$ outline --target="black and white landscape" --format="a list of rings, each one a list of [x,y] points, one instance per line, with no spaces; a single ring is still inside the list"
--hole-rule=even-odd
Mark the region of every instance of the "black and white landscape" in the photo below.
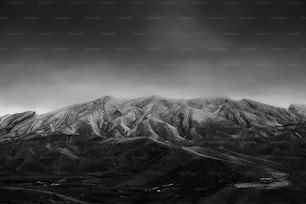
[[[306,201],[305,193],[306,169],[305,155],[306,141],[306,105],[291,105],[289,109],[280,108],[247,99],[235,100],[225,97],[203,99],[199,98],[187,100],[171,99],[155,96],[125,100],[107,96],[90,102],[68,106],[45,114],[37,114],[31,111],[2,116],[0,120],[1,133],[0,142],[0,182],[1,202],[24,203],[198,203],[302,203]]]
[[[302,0],[0,0],[0,204],[101,203],[119,204],[170,203],[177,204],[306,204],[306,2]]]

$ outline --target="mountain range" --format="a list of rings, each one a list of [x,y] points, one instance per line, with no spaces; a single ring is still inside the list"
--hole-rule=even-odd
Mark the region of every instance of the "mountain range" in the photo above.
[[[89,137],[116,138],[125,138],[137,136],[145,136],[170,141],[195,140],[211,136],[218,131],[223,133],[230,137],[238,137],[241,132],[258,128],[276,128],[291,124],[300,124],[306,121],[306,105],[290,105],[289,109],[275,107],[247,99],[239,100],[235,100],[224,97],[205,99],[197,98],[199,99],[182,100],[168,99],[157,96],[127,100],[117,99],[111,96],[107,96],[90,102],[70,106],[51,112],[39,115],[32,111],[7,115],[0,117],[0,130],[1,140],[16,138],[30,137],[34,135],[39,136],[46,136],[55,132],[70,135],[77,135],[82,133],[82,131],[87,131]]]
[[[159,202],[166,199],[174,203],[200,201],[211,203],[227,203],[229,197],[234,200],[242,199],[235,189],[245,186],[249,189],[253,186],[259,191],[244,198],[246,202],[252,202],[262,196],[267,199],[261,203],[279,202],[292,203],[297,197],[301,202],[306,200],[302,192],[306,187],[302,181],[306,179],[306,174],[300,173],[306,170],[305,160],[306,156],[306,105],[292,105],[287,109],[272,106],[248,99],[236,100],[226,97],[186,99],[171,99],[155,96],[132,99],[117,99],[109,95],[93,101],[69,106],[47,113],[39,115],[32,111],[1,116],[0,119],[0,184],[24,186],[26,184],[44,180],[44,188],[53,192],[60,192],[64,189],[70,195],[89,202],[103,202],[125,203]],[[78,180],[76,185],[87,192],[82,194],[71,185],[71,180]],[[280,196],[265,193],[273,188]],[[72,179],[70,175],[78,175],[78,179]],[[21,183],[19,175],[27,175],[23,177]],[[293,190],[288,191],[289,186],[294,186]],[[37,175],[34,179],[28,175]],[[89,188],[86,184],[92,184]],[[13,199],[5,197],[1,199]]]

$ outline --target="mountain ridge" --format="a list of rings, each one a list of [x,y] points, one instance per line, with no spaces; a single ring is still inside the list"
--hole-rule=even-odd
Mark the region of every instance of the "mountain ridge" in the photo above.
[[[301,123],[305,122],[305,116],[291,106],[288,110],[283,108],[276,107],[248,99],[236,100],[226,97],[203,98],[187,99],[171,99],[158,96],[154,96],[131,99],[120,99],[110,96],[107,96],[88,102],[71,105],[46,113],[37,115],[34,111],[29,111],[0,117],[0,134],[1,138],[20,137],[30,134],[37,134],[43,136],[56,132],[71,135],[79,134],[82,129],[88,131],[89,135],[101,137],[128,137],[138,135],[145,135],[156,136],[156,131],[158,136],[169,137],[175,140],[183,138],[188,139],[198,139],[210,135],[219,130],[221,130],[229,135],[235,135],[240,131],[252,128],[257,128],[276,127],[284,125]]]

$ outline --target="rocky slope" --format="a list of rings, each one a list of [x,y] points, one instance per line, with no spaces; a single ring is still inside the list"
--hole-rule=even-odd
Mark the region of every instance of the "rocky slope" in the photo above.
[[[291,106],[290,104],[289,111],[292,113],[298,115],[302,117],[306,117],[306,105],[302,104],[292,104]]]
[[[221,132],[228,136],[238,136],[240,131],[256,128],[272,128],[282,126],[288,124],[295,124],[304,122],[304,113],[301,108],[290,107],[289,112],[288,110],[267,105],[254,101],[245,99],[241,100],[235,100],[228,98],[221,98],[181,100],[168,99],[156,96],[126,100],[122,100],[108,96],[86,103],[69,106],[46,114],[38,115],[33,112],[28,112],[2,116],[0,119],[0,134],[1,140],[6,140],[14,138],[20,138],[35,135],[46,136],[55,133],[59,133],[76,137],[80,134],[86,132],[88,137],[122,137],[145,136],[161,140],[174,141],[195,140],[215,134],[217,132]]]

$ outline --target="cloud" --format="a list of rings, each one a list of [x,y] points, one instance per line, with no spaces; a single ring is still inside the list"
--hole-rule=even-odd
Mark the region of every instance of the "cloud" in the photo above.
[[[0,114],[32,109],[42,112],[63,106],[93,99],[106,95],[113,95],[117,97],[128,98],[153,94],[177,98],[186,98],[225,95],[236,98],[251,98],[275,105],[286,106],[292,103],[306,103],[305,91],[305,48],[305,35],[287,35],[288,32],[304,33],[303,21],[295,17],[302,16],[301,9],[285,9],[277,3],[265,8],[265,12],[252,2],[244,2],[239,5],[226,5],[222,0],[197,5],[191,1],[175,1],[177,4],[166,4],[159,1],[151,1],[146,5],[134,5],[129,1],[120,1],[119,5],[98,6],[93,3],[83,7],[69,6],[60,0],[50,7],[28,3],[18,10],[1,7],[2,14],[9,17],[3,28],[3,32],[24,32],[24,35],[18,36],[5,35],[0,38],[1,47],[0,52]],[[41,18],[35,21],[20,20],[22,16],[27,16],[31,10]],[[70,15],[71,20],[63,21],[52,21],[53,16],[64,16]],[[289,20],[281,21],[270,20],[270,16],[286,15]],[[102,20],[83,20],[87,16],[100,16]],[[240,20],[240,17],[256,16],[255,20]],[[55,32],[50,36],[40,36],[39,32]],[[84,35],[76,36],[68,35],[72,32],[84,32]],[[254,35],[255,32],[271,32],[271,35]],[[103,32],[114,32],[116,35],[103,35]],[[39,50],[24,50],[31,47]],[[119,17],[133,17],[129,20]],[[238,33],[238,35],[230,35],[225,33]],[[54,48],[68,48],[66,51]]]

